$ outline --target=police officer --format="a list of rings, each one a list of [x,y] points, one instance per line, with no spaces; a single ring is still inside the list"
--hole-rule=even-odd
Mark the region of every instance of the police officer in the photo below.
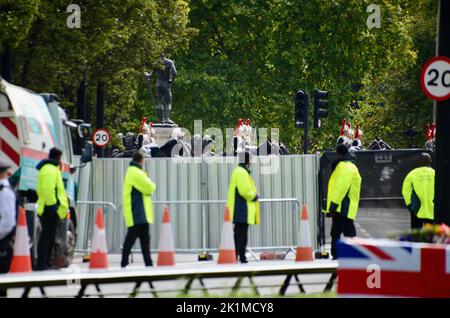
[[[38,208],[38,214],[42,228],[42,231],[39,239],[37,253],[38,251],[37,270],[43,270],[51,268],[51,256],[55,241],[56,230],[58,223],[58,218],[62,220],[66,218],[69,207],[69,201],[64,186],[61,172],[59,167],[61,162],[62,151],[56,148],[51,148],[47,159],[42,160],[35,168],[39,170],[37,182]]]
[[[8,170],[10,166],[6,161],[0,160],[0,273],[8,273],[13,251],[13,237],[16,224],[16,197],[8,180]],[[0,296],[5,292],[0,290]]]
[[[234,236],[237,256],[241,263],[247,263],[246,255],[245,255],[248,238],[248,231],[249,225],[258,224],[259,222],[259,197],[254,182],[250,174],[251,155],[249,151],[238,152],[239,164],[232,173],[229,186],[228,193],[227,205],[229,209],[231,219],[234,224]]]
[[[361,184],[361,177],[358,169],[354,163],[354,157],[348,151],[348,147],[344,144],[338,144],[336,148],[336,159],[332,165],[332,173],[329,180],[327,198],[327,207],[325,212],[332,218],[332,224],[331,233],[332,243],[331,252],[333,259],[337,258],[336,244],[342,234],[346,237],[356,237],[356,230],[354,224],[354,220],[358,212]]]
[[[123,205],[125,222],[128,229],[123,246],[123,250],[121,263],[121,267],[128,265],[128,260],[131,249],[138,237],[140,240],[141,250],[143,255],[145,266],[153,266],[150,254],[150,243],[149,224],[153,223],[154,219],[153,210],[153,205],[151,195],[156,189],[156,185],[151,180],[143,169],[144,159],[144,155],[139,151],[134,153],[131,163],[126,172],[125,177],[123,195]]]
[[[434,201],[435,171],[431,166],[432,161],[431,156],[427,153],[422,153],[418,159],[419,167],[412,170],[406,177],[403,183],[402,192],[403,197],[408,209],[411,213],[411,228],[421,228],[426,223],[433,223],[434,219]]]

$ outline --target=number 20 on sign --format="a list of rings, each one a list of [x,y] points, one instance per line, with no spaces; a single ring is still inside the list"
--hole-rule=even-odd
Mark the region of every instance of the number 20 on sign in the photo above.
[[[422,69],[421,76],[421,83],[422,89],[429,99],[438,101],[442,101],[446,100],[450,98],[450,58],[443,56],[438,56],[431,59],[426,62]]]
[[[110,140],[109,132],[105,129],[98,129],[94,132],[93,136],[93,140],[94,144],[98,147],[105,147],[109,144]]]

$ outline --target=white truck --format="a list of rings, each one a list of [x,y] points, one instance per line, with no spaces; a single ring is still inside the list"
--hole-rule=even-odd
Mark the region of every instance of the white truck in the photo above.
[[[36,200],[37,202],[36,185],[38,171],[36,167],[40,160],[48,157],[48,151],[55,146],[63,151],[62,163],[60,167],[66,189],[70,202],[70,218],[60,222],[57,232],[55,248],[53,254],[53,264],[58,267],[64,267],[69,265],[73,256],[76,239],[76,174],[76,160],[82,163],[79,167],[83,166],[92,159],[91,129],[90,125],[79,120],[69,120],[65,112],[59,105],[58,97],[53,94],[37,94],[29,90],[9,83],[0,77],[0,158],[9,162],[12,166],[10,179],[18,194],[18,205],[25,207],[33,257],[35,261],[37,251],[35,247],[40,233],[40,224],[37,215]]]

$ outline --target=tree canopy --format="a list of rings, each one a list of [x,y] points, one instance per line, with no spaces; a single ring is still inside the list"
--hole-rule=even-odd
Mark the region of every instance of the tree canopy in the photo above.
[[[105,0],[77,1],[81,8],[81,29],[66,27],[67,2],[60,0],[0,0],[0,52],[9,46],[13,57],[13,83],[41,92],[52,91],[63,97],[63,104],[73,115],[77,88],[85,70],[88,87],[88,98],[93,121],[95,113],[95,87],[98,82],[106,83],[106,128],[117,130],[137,129],[141,116],[155,118],[154,104],[142,74],[163,50],[175,61],[179,74],[173,86],[173,118],[179,125],[192,130],[194,120],[201,119],[204,127],[234,127],[237,117],[250,118],[254,127],[280,128],[280,138],[294,153],[300,150],[302,132],[294,127],[294,94],[297,89],[306,90],[311,95],[314,89],[329,90],[329,117],[323,120],[321,129],[311,129],[309,141],[314,151],[334,146],[343,116],[362,126],[367,142],[378,135],[395,147],[423,146],[424,142],[423,126],[432,121],[432,104],[420,90],[419,74],[423,63],[434,55],[437,6],[434,0],[380,0],[381,28],[367,27],[367,7],[372,1],[348,0],[321,1],[271,0],[164,0]],[[408,128],[419,130],[419,136],[412,141],[401,134]],[[364,85],[357,93],[350,87],[355,83]]]

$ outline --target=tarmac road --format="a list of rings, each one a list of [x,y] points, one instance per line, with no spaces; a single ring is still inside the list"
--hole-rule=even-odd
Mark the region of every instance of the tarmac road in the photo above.
[[[286,276],[254,277],[254,282],[258,287],[259,293],[264,297],[276,296]],[[209,291],[209,296],[228,297],[231,289],[238,278],[219,278],[217,279],[205,279],[204,282]],[[304,285],[305,293],[319,293],[323,291],[328,280],[331,274],[309,274],[307,275],[299,275],[299,279]],[[158,292],[158,297],[175,297],[179,296],[187,281],[183,279],[173,281],[159,282],[153,282],[154,287]],[[127,297],[134,287],[134,283],[122,283],[118,284],[111,284],[101,285],[100,287],[105,297]],[[213,254],[215,261],[203,262],[197,262],[197,254],[177,254],[176,257],[177,266],[183,267],[196,266],[212,266],[217,259],[217,254]],[[60,286],[56,287],[46,287],[45,290],[48,297],[73,297],[79,292],[79,288],[76,284],[65,287]],[[238,296],[254,296],[253,289],[249,288],[249,281],[246,277],[242,282]],[[134,254],[133,261],[127,268],[143,268],[143,260],[141,254]],[[111,254],[108,256],[110,268],[119,268],[120,264],[120,255],[116,254]],[[82,263],[82,258],[79,254],[73,261],[78,267],[72,265],[71,269],[75,271],[80,268],[83,269],[88,269],[88,263]],[[292,296],[299,295],[299,290],[293,278],[290,285],[286,292],[286,296]],[[151,293],[148,284],[144,283],[141,287],[137,297],[154,297]],[[8,297],[20,297],[24,289],[10,289],[8,292]],[[86,290],[86,294],[92,297],[99,297],[94,286],[89,286]],[[188,297],[200,297],[204,296],[203,291],[199,290],[190,292]],[[35,288],[30,291],[29,297],[42,297],[38,289]],[[256,266],[268,261],[257,262],[249,259],[249,263],[240,266]],[[294,262],[294,256],[290,254],[287,259],[279,262]],[[195,281],[192,286],[193,289],[200,287],[199,281]],[[152,255],[154,262],[156,261],[157,255]],[[319,260],[316,262],[327,262],[327,260]]]

